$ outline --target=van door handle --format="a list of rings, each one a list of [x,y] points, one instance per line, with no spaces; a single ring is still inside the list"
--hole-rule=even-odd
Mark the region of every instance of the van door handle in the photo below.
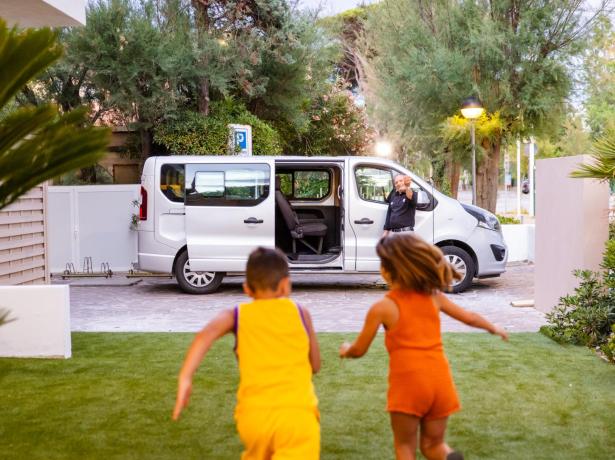
[[[374,221],[368,218],[363,218],[360,220],[355,220],[354,223],[357,224],[373,224],[374,222]]]
[[[264,221],[262,219],[258,219],[254,217],[250,217],[250,218],[244,220],[244,223],[251,224],[262,224]]]

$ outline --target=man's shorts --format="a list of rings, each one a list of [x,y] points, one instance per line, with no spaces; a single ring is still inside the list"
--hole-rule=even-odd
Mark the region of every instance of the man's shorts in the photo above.
[[[241,456],[241,460],[318,460],[320,452],[320,427],[317,409],[294,409],[279,409],[245,410],[235,414],[236,423],[240,438],[244,446],[244,451]]]

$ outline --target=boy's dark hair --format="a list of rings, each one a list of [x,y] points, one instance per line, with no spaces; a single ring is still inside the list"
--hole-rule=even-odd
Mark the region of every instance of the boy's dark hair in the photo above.
[[[250,255],[247,262],[246,273],[246,283],[251,290],[276,290],[279,284],[282,279],[289,276],[289,270],[286,257],[280,250],[261,247],[257,247]]]

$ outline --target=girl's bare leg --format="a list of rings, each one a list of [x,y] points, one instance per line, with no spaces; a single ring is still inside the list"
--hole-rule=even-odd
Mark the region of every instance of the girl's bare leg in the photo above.
[[[421,422],[420,439],[420,448],[423,455],[429,460],[445,460],[448,454],[453,451],[444,441],[448,418],[448,417],[427,421],[423,420]]]
[[[415,460],[416,456],[417,442],[417,433],[420,422],[419,418],[412,415],[396,412],[390,412],[391,424],[394,437],[394,444],[396,456],[396,460]]]

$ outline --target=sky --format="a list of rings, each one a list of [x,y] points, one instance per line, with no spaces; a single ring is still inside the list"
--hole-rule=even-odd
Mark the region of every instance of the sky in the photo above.
[[[335,15],[341,12],[363,4],[375,3],[379,0],[299,0],[299,5],[304,8],[315,9],[321,7],[321,16]]]

